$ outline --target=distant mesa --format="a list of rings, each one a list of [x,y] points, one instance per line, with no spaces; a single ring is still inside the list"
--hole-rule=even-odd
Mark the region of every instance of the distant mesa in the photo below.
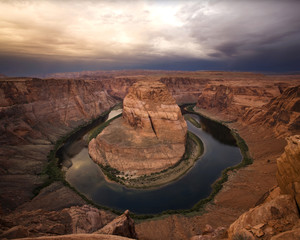
[[[139,81],[132,85],[123,102],[123,117],[115,120],[107,127],[95,138],[89,143],[89,153],[91,157],[96,163],[116,169],[124,174],[131,176],[137,176],[146,175],[164,170],[176,164],[182,157],[185,151],[185,146],[187,135],[187,125],[175,100],[169,92],[166,85],[158,81]]]

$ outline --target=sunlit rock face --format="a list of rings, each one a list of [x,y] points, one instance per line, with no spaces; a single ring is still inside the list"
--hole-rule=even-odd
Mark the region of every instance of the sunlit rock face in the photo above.
[[[300,147],[300,135],[296,135],[287,138],[287,145],[284,152],[277,160],[277,176],[276,174],[278,184],[280,188],[283,193],[292,195],[296,199],[298,206],[300,203]]]
[[[129,92],[125,98],[123,104],[123,120],[131,126],[135,128],[139,128],[143,130],[144,134],[155,137],[155,136],[160,140],[174,142],[185,142],[187,128],[186,123],[177,104],[176,104],[175,100],[168,91],[167,87],[163,83],[156,81],[151,83],[142,81],[134,84],[129,90]]]
[[[130,88],[128,93],[123,102],[123,117],[114,121],[99,134],[96,139],[92,140],[89,145],[89,153],[94,161],[103,165],[108,165],[122,172],[137,175],[137,176],[161,171],[173,165],[179,161],[184,154],[187,129],[187,125],[175,100],[168,91],[166,86],[162,83],[157,81],[149,82],[140,81],[136,83]]]

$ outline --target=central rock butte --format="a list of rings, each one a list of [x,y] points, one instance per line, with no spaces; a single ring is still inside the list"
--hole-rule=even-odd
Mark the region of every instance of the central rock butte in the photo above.
[[[164,84],[158,81],[139,81],[131,86],[128,93],[123,102],[123,117],[115,120],[107,127],[95,138],[89,144],[89,154],[94,161],[104,166],[109,166],[131,176],[139,176],[162,171],[176,164],[182,157],[185,151],[185,147],[187,132],[187,125],[181,113],[180,109]]]

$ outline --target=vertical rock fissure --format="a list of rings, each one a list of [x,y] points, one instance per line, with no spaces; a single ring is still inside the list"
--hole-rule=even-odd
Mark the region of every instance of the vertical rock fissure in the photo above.
[[[152,129],[156,137],[157,137],[158,139],[157,134],[154,127],[152,120],[152,119],[149,113],[148,114],[148,115]]]

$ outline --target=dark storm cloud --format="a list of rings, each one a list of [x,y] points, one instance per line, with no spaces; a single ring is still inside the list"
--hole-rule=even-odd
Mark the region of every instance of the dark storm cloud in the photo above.
[[[300,42],[300,1],[294,0],[264,0],[256,1],[234,0],[218,0],[156,1],[152,0],[146,1],[92,1],[58,1],[54,0],[36,1],[30,0],[24,1],[20,0],[0,1],[0,72],[12,75],[18,75],[64,71],[72,71],[106,69],[144,68],[155,69],[201,70],[205,69],[267,71],[288,71],[299,70]]]

